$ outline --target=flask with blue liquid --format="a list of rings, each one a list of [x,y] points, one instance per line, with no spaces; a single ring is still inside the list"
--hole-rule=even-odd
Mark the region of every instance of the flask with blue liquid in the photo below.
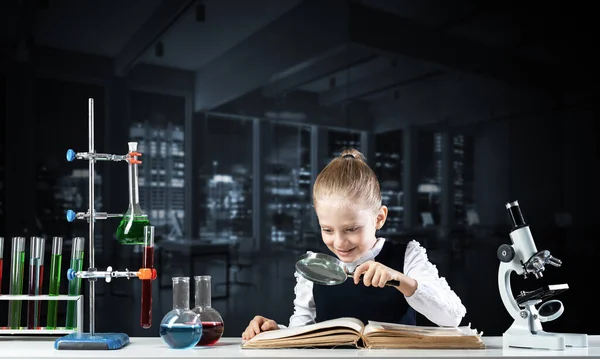
[[[160,325],[159,333],[164,342],[171,348],[176,349],[186,349],[196,347],[202,336],[202,326],[201,317],[189,308],[189,302],[190,294],[189,290],[190,284],[190,277],[173,277],[173,309],[166,314],[163,318]]]

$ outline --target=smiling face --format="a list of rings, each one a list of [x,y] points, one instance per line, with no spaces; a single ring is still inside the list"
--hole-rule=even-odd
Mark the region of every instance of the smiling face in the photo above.
[[[331,251],[342,261],[347,263],[355,261],[373,247],[376,241],[375,231],[382,227],[387,216],[387,209],[384,205],[376,212],[372,209],[340,197],[329,197],[315,201],[315,208],[321,230],[322,237],[324,242]]]

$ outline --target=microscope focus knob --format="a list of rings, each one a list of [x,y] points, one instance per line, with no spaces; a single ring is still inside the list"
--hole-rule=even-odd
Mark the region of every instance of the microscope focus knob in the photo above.
[[[503,262],[508,262],[512,261],[515,255],[515,251],[513,247],[507,244],[503,244],[498,248],[497,253],[498,259]]]

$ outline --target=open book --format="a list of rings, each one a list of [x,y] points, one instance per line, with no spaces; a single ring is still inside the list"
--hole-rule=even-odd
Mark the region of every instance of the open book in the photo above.
[[[367,325],[355,318],[339,318],[300,327],[288,328],[260,333],[242,344],[242,348],[268,349],[273,348],[303,348],[349,346],[360,348],[395,348],[418,349],[484,349],[485,347],[480,334],[469,326],[455,328],[416,326],[369,321]]]

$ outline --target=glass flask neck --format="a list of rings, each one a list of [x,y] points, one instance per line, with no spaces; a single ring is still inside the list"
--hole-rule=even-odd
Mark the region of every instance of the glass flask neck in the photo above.
[[[203,276],[195,276],[195,306],[204,308],[211,307],[211,276],[207,275]]]
[[[129,183],[129,197],[130,205],[139,205],[139,201],[138,170],[138,165],[129,163],[128,167]]]
[[[172,277],[173,285],[173,309],[189,310],[189,277]]]

